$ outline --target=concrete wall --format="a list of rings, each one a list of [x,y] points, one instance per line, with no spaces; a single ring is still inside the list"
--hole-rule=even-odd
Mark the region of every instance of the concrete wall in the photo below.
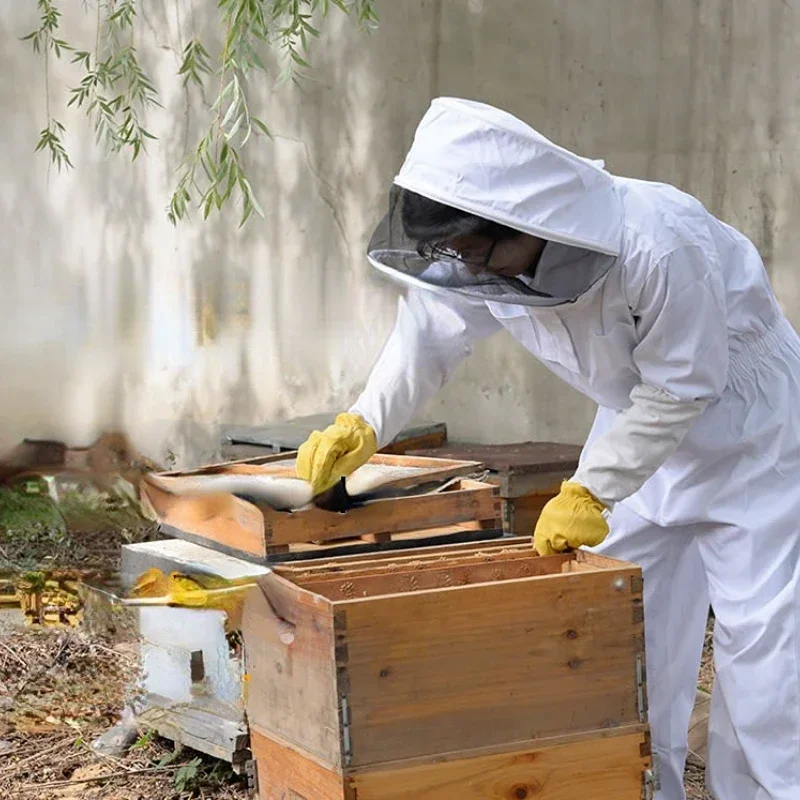
[[[164,111],[149,118],[158,140],[134,166],[98,154],[81,114],[63,111],[64,84],[74,85],[77,73],[68,63],[55,65],[51,88],[55,116],[67,124],[75,171],[61,176],[32,150],[45,110],[42,63],[15,39],[34,27],[35,2],[27,0],[0,9],[1,109],[0,209],[5,221],[5,265],[0,300],[1,441],[24,433],[89,439],[101,428],[123,423],[151,453],[170,448],[183,458],[202,458],[202,440],[188,435],[190,421],[254,422],[346,406],[357,394],[393,322],[396,292],[370,275],[363,250],[415,127],[433,95],[462,95],[508,108],[558,142],[587,156],[604,157],[611,172],[673,182],[698,196],[725,220],[743,229],[762,250],[781,300],[794,323],[800,322],[800,284],[794,274],[800,168],[793,135],[800,105],[798,0],[762,3],[737,0],[396,0],[380,2],[381,29],[369,37],[336,16],[312,53],[315,80],[294,88],[259,78],[253,99],[276,135],[274,143],[259,144],[247,158],[267,218],[236,232],[237,209],[216,220],[171,228],[163,213],[181,153],[194,142],[203,110],[198,97],[188,102],[174,78],[181,44],[193,29],[212,43],[217,35],[215,3],[147,3],[139,33],[146,64],[161,88]],[[550,375],[504,334],[484,343],[426,412],[448,422],[453,436],[491,441],[545,438],[581,441],[592,417],[592,405]],[[94,17],[74,10],[66,15],[67,38],[88,44],[94,40]]]

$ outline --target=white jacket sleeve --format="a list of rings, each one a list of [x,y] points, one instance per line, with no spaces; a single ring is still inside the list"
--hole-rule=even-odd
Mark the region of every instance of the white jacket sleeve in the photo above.
[[[632,355],[642,381],[630,394],[631,406],[618,414],[610,428],[593,443],[583,456],[580,467],[573,478],[609,507],[635,493],[676,450],[697,418],[725,389],[728,371],[728,337],[724,287],[716,260],[699,247],[683,247],[662,259],[638,285],[632,281],[629,303],[641,338]]]
[[[358,414],[376,430],[379,447],[389,444],[416,413],[449,379],[457,366],[471,353],[474,342],[499,330],[501,326],[482,302],[463,299],[456,296],[446,298],[429,291],[412,289],[405,298],[400,298],[395,326],[368,380],[366,387],[350,411]]]

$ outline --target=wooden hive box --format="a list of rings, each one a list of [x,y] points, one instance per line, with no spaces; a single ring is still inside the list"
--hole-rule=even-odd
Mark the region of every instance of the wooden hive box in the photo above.
[[[141,494],[161,524],[167,526],[171,534],[239,556],[263,561],[291,550],[294,546],[362,537],[365,541],[380,542],[404,535],[422,537],[427,530],[443,535],[470,530],[497,530],[502,527],[500,503],[494,485],[464,477],[441,492],[378,500],[341,514],[315,508],[292,512],[282,511],[228,494],[217,494],[199,498],[171,494],[143,481]],[[458,460],[378,454],[368,464],[398,471],[392,486],[414,485],[421,480],[435,482],[480,472],[483,465]],[[163,473],[159,477],[168,478],[224,472],[258,474],[281,478],[295,477],[295,454],[280,454],[208,466],[194,470]]]
[[[583,552],[544,558],[534,555],[529,538],[492,545],[467,545],[419,550],[399,557],[371,557],[274,570],[248,595],[242,625],[249,678],[247,708],[262,800],[361,800],[519,798],[546,800],[640,800],[650,762],[645,700],[642,582],[639,567]]]
[[[485,480],[498,486],[500,495],[503,500],[503,526],[505,531],[514,535],[526,536],[531,534],[544,505],[558,493],[561,483],[572,476],[577,469],[582,447],[573,445],[548,442],[527,442],[507,445],[489,445],[466,443],[451,443],[435,449],[411,450],[410,455],[425,457],[437,456],[442,458],[475,460],[481,462],[491,473]]]
[[[334,422],[338,413],[330,412],[285,420],[259,426],[221,425],[220,432],[223,457],[232,459],[263,455],[265,450],[277,453],[295,451],[305,442],[314,430],[323,430]],[[414,450],[439,447],[447,441],[447,425],[440,422],[412,421],[400,431],[394,439],[379,452],[385,454],[402,455]]]

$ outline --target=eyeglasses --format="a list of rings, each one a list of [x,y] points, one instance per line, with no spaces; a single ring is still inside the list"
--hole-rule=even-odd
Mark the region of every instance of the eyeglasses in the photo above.
[[[426,242],[419,245],[417,251],[421,258],[430,263],[438,261],[459,261],[465,265],[482,269],[487,269],[499,240],[493,240],[487,252],[479,256],[466,252],[461,252],[444,244]]]

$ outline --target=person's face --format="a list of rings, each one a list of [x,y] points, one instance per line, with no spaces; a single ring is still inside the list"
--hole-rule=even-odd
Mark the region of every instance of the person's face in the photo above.
[[[473,275],[486,271],[509,277],[518,276],[535,265],[546,243],[545,240],[521,233],[512,239],[492,240],[478,235],[467,235],[456,237],[448,242],[448,247],[454,251]]]

